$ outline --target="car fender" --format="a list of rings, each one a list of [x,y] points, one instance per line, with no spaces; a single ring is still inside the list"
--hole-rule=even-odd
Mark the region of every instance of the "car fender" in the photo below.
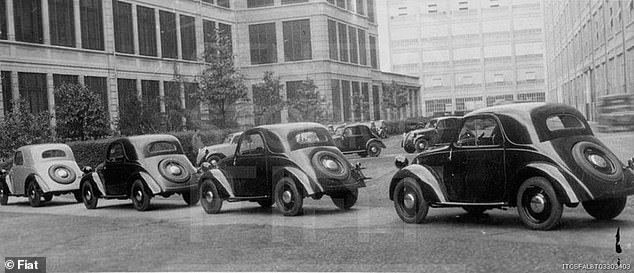
[[[152,194],[158,194],[162,192],[164,192],[163,191],[160,185],[149,173],[145,172],[139,172],[139,176],[143,179],[150,190],[151,190]]]
[[[324,192],[324,190],[320,184],[313,182],[305,172],[295,167],[286,166],[282,168],[278,173],[282,172],[286,172],[293,176],[303,187],[305,190],[308,197],[316,193]]]
[[[222,187],[227,194],[229,198],[234,198],[235,196],[230,185],[229,180],[221,170],[217,169],[213,168],[215,169],[211,169],[206,172],[201,176],[199,181],[202,181],[206,179],[211,179],[216,182],[217,182],[217,186],[218,186]]]
[[[93,172],[88,175],[84,175],[80,183],[80,189],[82,188],[84,183],[94,183],[101,196],[107,195],[105,193],[105,188],[103,182],[97,173],[98,172]]]
[[[540,162],[526,164],[525,168],[536,170],[540,172],[548,178],[556,189],[561,193],[566,200],[561,200],[566,203],[573,204],[580,202],[579,198],[577,194],[573,189],[570,183],[564,174],[559,168],[552,164]],[[585,190],[588,195],[592,196],[592,195],[585,186],[581,183],[579,183]]]
[[[46,183],[42,177],[36,174],[32,174],[31,177],[33,177],[38,184],[43,193],[50,192],[50,188],[47,183]],[[26,194],[26,190],[25,188],[25,192]]]
[[[365,147],[366,145],[366,149],[368,148],[370,144],[375,143],[376,143],[382,148],[386,148],[385,144],[381,141],[376,139],[371,139],[367,141]]]
[[[13,182],[10,175],[8,174],[6,175],[5,176],[5,182],[9,189],[10,193],[15,193],[15,191],[14,186],[12,182]]]
[[[412,164],[398,171],[393,177],[390,184],[389,195],[390,200],[393,200],[393,193],[397,183],[402,179],[408,177],[414,178],[419,184],[426,195],[425,197],[431,199],[430,201],[447,202],[446,194],[444,188],[441,183],[440,179],[436,177],[429,168],[423,165],[416,164]]]

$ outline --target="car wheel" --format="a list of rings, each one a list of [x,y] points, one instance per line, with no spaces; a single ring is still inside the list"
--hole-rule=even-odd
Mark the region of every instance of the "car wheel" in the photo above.
[[[523,182],[518,191],[517,196],[517,207],[520,218],[525,225],[532,229],[545,230],[551,229],[559,223],[563,210],[563,206],[561,202],[558,198],[552,186],[548,180],[542,177],[532,177]]]
[[[94,209],[97,207],[98,201],[98,196],[96,191],[92,182],[88,181],[83,184],[81,190],[81,200],[82,198],[84,204],[87,209]]]
[[[145,211],[149,209],[151,196],[147,191],[145,186],[141,180],[138,179],[133,182],[131,190],[131,200],[132,198],[134,208],[139,211]]]
[[[381,147],[376,143],[370,143],[367,149],[367,154],[371,157],[377,157],[380,155],[381,151]]]
[[[218,190],[216,186],[213,182],[209,180],[204,180],[200,186],[199,196],[201,197],[201,205],[207,214],[215,214],[221,211],[222,204],[223,200],[222,200]]]
[[[429,145],[428,141],[425,139],[421,139],[423,138],[419,139],[415,142],[415,146],[416,152],[420,152],[419,153],[427,149]]]
[[[74,199],[75,197],[76,202],[80,203],[84,202],[83,201],[81,190],[77,190],[79,191],[74,191],[73,193]]]
[[[38,207],[42,205],[42,193],[37,183],[33,181],[31,181],[28,185],[27,189],[27,193],[30,205],[33,207]]]
[[[348,190],[344,191],[346,192],[337,193],[330,196],[334,204],[339,208],[343,210],[347,210],[353,207],[356,203],[358,196],[358,189],[354,188],[356,189]]]
[[[53,198],[53,194],[51,193],[47,193],[43,194],[43,201],[46,202],[50,202]]]
[[[273,204],[273,200],[271,199],[268,199],[264,200],[257,201],[257,202],[260,206],[266,208],[270,208]]]
[[[274,191],[275,195],[275,199],[277,207],[282,211],[285,216],[296,216],[302,214],[303,198],[302,194],[297,187],[294,180],[289,177],[282,177],[277,183]]]
[[[581,166],[584,172],[589,175],[598,180],[605,180],[611,182],[617,182],[622,180],[623,176],[623,172],[618,159],[611,151],[595,143],[583,141],[574,145],[572,149],[572,155],[576,163]]]
[[[2,205],[3,206],[8,204],[9,192],[8,188],[5,183],[4,181],[0,181],[0,205]]]
[[[487,210],[488,210],[487,208],[479,206],[465,206],[463,207],[462,207],[468,214],[473,215],[481,215]]]
[[[602,220],[607,220],[612,219],[618,216],[624,209],[626,205],[627,197],[621,197],[619,198],[606,199],[598,200],[593,200],[582,202],[584,208],[588,214],[597,219]]]
[[[416,152],[415,146],[410,144],[404,144],[403,147],[404,151],[408,153],[412,153]]]
[[[218,155],[213,155],[211,156],[207,159],[207,163],[208,162],[214,166],[215,166],[215,164],[219,163],[221,159]]]
[[[399,217],[406,223],[422,223],[428,213],[429,207],[428,201],[424,198],[422,190],[419,184],[413,178],[404,178],[398,182],[394,190],[393,198],[395,209]]]
[[[182,195],[182,197],[185,202],[188,206],[192,206],[196,205],[199,201],[200,197],[197,191],[196,190],[192,190],[192,191],[183,192]]]

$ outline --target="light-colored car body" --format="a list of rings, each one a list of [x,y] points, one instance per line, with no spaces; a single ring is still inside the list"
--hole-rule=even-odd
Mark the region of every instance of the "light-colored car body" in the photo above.
[[[196,161],[196,163],[199,167],[203,162],[209,162],[210,160],[215,158],[218,161],[228,156],[233,154],[237,145],[240,135],[241,137],[242,132],[235,132],[227,135],[223,143],[215,145],[207,146],[199,150]]]

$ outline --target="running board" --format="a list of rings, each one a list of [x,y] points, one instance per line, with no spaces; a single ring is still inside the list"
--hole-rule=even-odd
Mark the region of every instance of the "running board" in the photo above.
[[[467,206],[488,207],[501,207],[508,206],[508,203],[503,202],[487,203],[473,203],[453,202],[440,202],[438,203],[430,203],[431,207],[460,207]]]
[[[231,202],[252,201],[258,201],[272,198],[269,196],[254,196],[252,197],[233,197],[226,199],[226,201]]]

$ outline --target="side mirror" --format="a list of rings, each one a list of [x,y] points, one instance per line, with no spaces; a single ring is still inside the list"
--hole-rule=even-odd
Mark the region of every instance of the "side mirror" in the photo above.
[[[400,155],[397,155],[395,158],[395,163],[396,168],[401,169],[405,167],[409,164],[409,160],[404,156]]]
[[[85,166],[80,170],[84,173],[87,174],[93,172],[93,169],[89,166]]]

